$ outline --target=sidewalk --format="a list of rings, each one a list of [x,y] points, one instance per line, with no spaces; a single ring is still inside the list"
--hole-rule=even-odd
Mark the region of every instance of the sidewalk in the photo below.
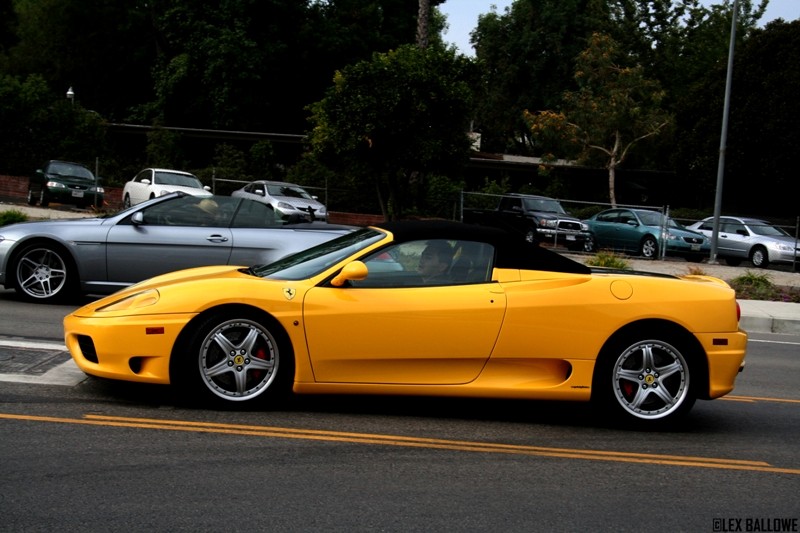
[[[749,333],[776,333],[800,335],[800,304],[793,303],[751,300],[739,300],[741,311],[740,326]],[[681,260],[649,261],[630,259],[631,267],[638,270],[676,274],[687,274],[692,267],[701,268],[706,274],[726,279],[730,279],[746,271],[739,267],[687,263]],[[0,201],[0,211],[16,209],[35,219],[56,219],[90,217],[94,213],[65,206],[54,208],[31,207],[27,205]],[[776,284],[800,285],[800,273],[786,272],[769,270],[768,273],[778,279],[774,280]],[[573,259],[580,261],[581,257],[572,256]]]

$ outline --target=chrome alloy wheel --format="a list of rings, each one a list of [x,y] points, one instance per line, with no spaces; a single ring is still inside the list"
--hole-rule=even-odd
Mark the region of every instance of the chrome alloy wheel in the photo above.
[[[215,395],[228,401],[243,401],[252,399],[266,391],[275,379],[278,370],[279,352],[276,340],[264,327],[254,321],[243,319],[231,319],[223,322],[213,328],[200,345],[199,364],[200,374],[203,384]]]
[[[612,374],[613,382],[612,388],[615,399],[625,411],[637,418],[646,419],[657,419],[666,417],[680,409],[681,404],[686,400],[689,393],[689,367],[683,355],[674,347],[664,342],[652,340],[645,340],[634,343],[620,355],[614,365]]]
[[[67,282],[67,265],[59,253],[47,247],[33,247],[25,250],[16,265],[16,282],[19,289],[31,298],[40,299],[52,298],[62,291]]]

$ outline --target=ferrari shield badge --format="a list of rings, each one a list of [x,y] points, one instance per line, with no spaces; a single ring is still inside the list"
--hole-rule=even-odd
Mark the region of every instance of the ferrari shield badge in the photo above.
[[[296,289],[294,288],[288,287],[283,289],[283,293],[286,299],[291,301],[294,297],[296,293]]]

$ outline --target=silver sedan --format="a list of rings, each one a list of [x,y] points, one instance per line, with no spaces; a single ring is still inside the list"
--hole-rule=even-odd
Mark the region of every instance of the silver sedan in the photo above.
[[[291,224],[275,216],[274,211],[262,203],[240,198],[226,197],[201,198],[178,192],[142,203],[105,218],[96,218],[26,222],[0,227],[0,285],[14,289],[26,299],[41,302],[57,301],[76,294],[107,294],[156,275],[192,267],[229,264],[246,266],[265,264],[352,231],[352,227],[315,223]]]
[[[789,234],[781,228],[759,219],[740,217],[724,216],[719,218],[718,247],[717,257],[725,260],[729,265],[736,266],[744,260],[750,260],[755,267],[766,268],[771,264],[790,264],[800,259],[800,250],[797,239]],[[711,238],[713,231],[713,217],[709,217],[687,227],[702,233]]]

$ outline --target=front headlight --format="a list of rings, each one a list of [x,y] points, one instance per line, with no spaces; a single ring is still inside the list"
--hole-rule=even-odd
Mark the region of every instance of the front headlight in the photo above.
[[[584,223],[580,223],[581,231],[589,231],[589,227],[588,224]]]
[[[288,203],[284,202],[278,202],[277,207],[281,209],[288,210],[296,210],[296,208],[292,205]]]
[[[104,192],[104,188],[99,186],[97,187],[92,187],[92,191],[93,190],[98,193],[103,194]]]
[[[548,219],[542,219],[544,220],[540,220],[540,226],[548,228],[556,228],[557,226],[557,222],[556,220]]]
[[[794,251],[794,247],[788,245],[783,243],[777,243],[776,246],[777,250],[784,252],[792,252]]]
[[[149,289],[144,291],[132,294],[122,299],[98,308],[96,312],[107,312],[128,310],[137,309],[153,305],[158,302],[160,295],[156,289]]]
[[[48,181],[45,185],[49,188],[67,188],[65,187],[67,186],[60,182],[54,181]]]

